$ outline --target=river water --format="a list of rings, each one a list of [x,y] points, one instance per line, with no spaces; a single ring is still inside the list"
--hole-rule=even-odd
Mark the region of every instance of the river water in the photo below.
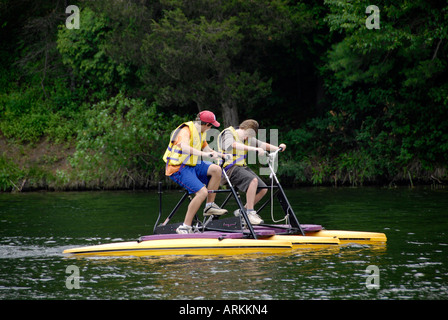
[[[411,300],[448,299],[448,189],[410,188],[388,189],[366,187],[362,188],[300,188],[286,191],[301,223],[321,224],[327,229],[385,232],[389,240],[386,246],[346,245],[338,248],[273,255],[260,254],[243,256],[157,257],[74,258],[61,254],[64,249],[84,245],[133,240],[143,235],[151,234],[158,212],[158,195],[156,191],[122,192],[43,192],[12,194],[0,194],[0,300],[77,299],[206,299],[295,300],[300,299]],[[163,211],[166,215],[181,195],[177,190],[163,193]],[[380,276],[369,282],[368,266],[374,266]],[[80,273],[76,287],[70,278],[73,274],[73,267]],[[266,222],[270,220],[270,208],[266,208],[262,214]],[[279,207],[273,206],[274,220],[281,217],[276,215]],[[376,288],[368,288],[367,283],[376,283]],[[183,220],[182,208],[178,219]]]

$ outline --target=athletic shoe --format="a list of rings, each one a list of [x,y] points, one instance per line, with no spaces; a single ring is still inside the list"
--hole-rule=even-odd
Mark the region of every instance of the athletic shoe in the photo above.
[[[222,209],[217,205],[213,202],[211,205],[205,208],[203,214],[205,217],[213,215],[220,216],[226,214],[228,211],[226,209]]]
[[[248,210],[247,212],[249,220],[252,225],[258,225],[264,223],[264,222],[261,217],[258,214],[257,215],[255,210]],[[240,213],[240,209],[238,209],[234,211],[234,215],[236,216],[240,216],[241,212]]]
[[[260,216],[255,212],[257,211],[248,211],[248,215],[250,222],[254,225],[258,225],[264,223],[264,222]]]
[[[176,229],[176,233],[179,234],[189,234],[194,233],[194,232],[192,227],[185,224],[182,224]]]

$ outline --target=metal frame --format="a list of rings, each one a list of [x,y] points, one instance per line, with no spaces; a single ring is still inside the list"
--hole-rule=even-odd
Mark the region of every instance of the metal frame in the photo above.
[[[277,184],[266,187],[262,187],[268,189],[277,188],[275,194],[286,216],[289,220],[290,227],[283,227],[275,225],[276,228],[284,228],[286,233],[291,234],[295,234],[299,233],[305,236],[305,234],[296,216],[278,179],[272,166],[273,163],[277,154],[281,149],[268,155],[269,159],[268,163],[271,173],[270,178]],[[239,195],[231,183],[226,171],[223,168],[222,172],[230,188],[231,189],[208,190],[209,193],[229,193],[229,194],[222,203],[221,208],[225,206],[232,196],[234,197],[240,210],[242,216],[249,230],[249,237],[257,239],[256,233],[249,219],[245,208],[242,203]],[[159,182],[158,188],[159,200],[159,214],[152,233],[156,233],[157,229],[166,227],[171,219],[185,200],[192,197],[191,196],[186,189],[185,192],[163,223],[159,225],[159,221],[162,214],[162,182]],[[210,222],[220,217],[211,216],[207,222],[201,224],[195,215],[195,222],[205,230],[228,232],[240,232],[243,230],[222,229],[217,227],[213,227],[213,223]],[[271,202],[271,197],[263,203],[257,211],[257,213],[264,209],[267,204]],[[221,169],[224,162],[222,160]],[[272,226],[270,225],[262,224],[266,226]]]

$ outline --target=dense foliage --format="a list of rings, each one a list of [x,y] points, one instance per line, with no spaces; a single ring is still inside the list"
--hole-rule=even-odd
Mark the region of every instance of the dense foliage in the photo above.
[[[179,122],[192,118],[199,110],[212,109],[224,125],[235,125],[247,118],[256,118],[265,128],[279,128],[281,142],[288,144],[288,151],[282,155],[279,172],[285,182],[346,185],[430,182],[439,183],[447,179],[448,147],[448,84],[447,80],[448,6],[442,1],[375,1],[379,9],[378,28],[371,28],[365,23],[372,13],[365,10],[372,2],[359,0],[292,1],[212,0],[87,0],[70,2],[80,8],[80,29],[66,28],[66,1],[1,0],[0,5],[0,147],[0,190],[21,190],[25,188],[138,188],[152,186],[163,177],[164,164],[161,158],[170,132]],[[50,151],[39,156],[38,151],[44,143]]]

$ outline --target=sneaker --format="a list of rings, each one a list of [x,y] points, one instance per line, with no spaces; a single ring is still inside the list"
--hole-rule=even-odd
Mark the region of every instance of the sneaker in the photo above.
[[[261,217],[258,214],[257,215],[255,210],[248,210],[247,212],[249,220],[252,225],[258,225],[264,223],[264,222]],[[236,216],[240,216],[241,214],[240,209],[238,209],[234,211],[234,215]],[[244,220],[243,221],[244,223]]]
[[[240,213],[240,209],[238,209],[234,211],[234,215],[237,217],[240,216],[241,212]]]
[[[254,225],[258,225],[264,223],[264,220],[255,212],[257,211],[248,211],[248,212],[249,221]]]
[[[194,232],[192,227],[185,224],[182,224],[176,229],[176,233],[179,234],[189,234],[194,233]]]
[[[205,216],[209,216],[213,215],[220,216],[226,214],[228,211],[226,209],[222,209],[217,205],[213,202],[212,204],[204,209],[203,215]]]

